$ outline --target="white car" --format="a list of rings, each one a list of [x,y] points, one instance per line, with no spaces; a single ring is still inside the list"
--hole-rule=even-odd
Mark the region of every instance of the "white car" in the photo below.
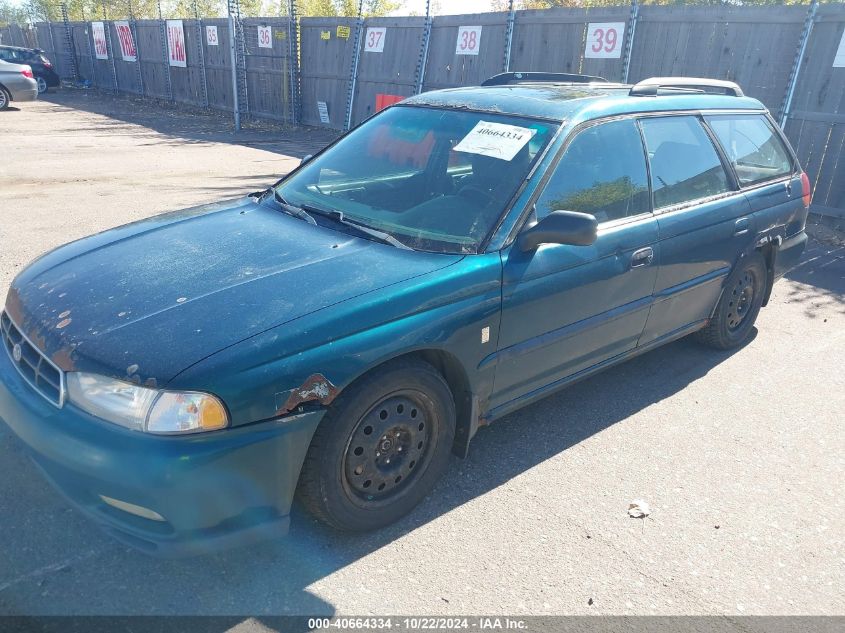
[[[35,101],[38,96],[38,85],[30,66],[26,65],[13,64],[0,60],[0,111],[7,109],[11,101]]]

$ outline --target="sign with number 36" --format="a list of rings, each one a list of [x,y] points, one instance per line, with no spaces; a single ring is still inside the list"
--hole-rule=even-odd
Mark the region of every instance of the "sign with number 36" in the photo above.
[[[620,58],[625,31],[625,22],[616,22],[614,23],[589,23],[587,33],[585,48],[585,58]]]

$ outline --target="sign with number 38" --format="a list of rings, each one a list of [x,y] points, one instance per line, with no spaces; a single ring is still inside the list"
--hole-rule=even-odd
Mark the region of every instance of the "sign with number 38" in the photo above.
[[[589,23],[587,33],[585,48],[585,58],[620,58],[625,31],[625,22],[617,22],[615,23]]]
[[[455,55],[478,55],[481,37],[482,26],[460,26],[458,30]]]

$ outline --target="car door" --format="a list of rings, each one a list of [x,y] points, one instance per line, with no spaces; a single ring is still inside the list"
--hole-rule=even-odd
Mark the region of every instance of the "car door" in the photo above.
[[[692,115],[645,117],[640,122],[648,154],[654,205],[660,236],[660,261],[654,293],[654,303],[639,345],[646,345],[681,334],[702,324],[710,315],[719,298],[725,280],[740,255],[754,240],[755,230],[751,209],[745,196],[739,191],[701,119]]]
[[[634,348],[646,322],[656,275],[658,230],[651,211],[645,154],[636,120],[629,118],[593,124],[575,133],[536,199],[533,212],[538,220],[554,210],[579,211],[594,214],[599,222],[598,239],[590,246],[545,244],[528,253],[513,245],[503,251],[503,306],[491,408],[515,406],[565,382],[567,378]]]

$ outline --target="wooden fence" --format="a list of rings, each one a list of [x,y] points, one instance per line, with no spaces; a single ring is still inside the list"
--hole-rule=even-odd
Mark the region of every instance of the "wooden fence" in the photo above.
[[[713,7],[634,5],[593,9],[548,9],[452,16],[389,18],[301,18],[294,26],[285,18],[244,19],[238,32],[243,34],[247,102],[239,109],[252,116],[340,129],[359,123],[375,112],[380,94],[404,97],[421,91],[477,84],[502,70],[573,72],[603,76],[610,80],[634,82],[651,76],[682,75],[737,80],[746,93],[761,100],[782,122],[814,184],[814,212],[845,217],[845,67],[834,66],[835,57],[845,66],[845,4],[827,4],[815,6]],[[79,75],[99,88],[140,94],[229,111],[234,107],[228,21],[224,19],[183,20],[187,59],[186,67],[170,66],[160,21],[133,21],[139,62],[123,62],[119,50],[110,52],[108,60],[95,60],[90,23],[70,23],[72,50]],[[40,24],[31,32],[14,25],[0,31],[4,43],[36,45],[46,50],[64,77],[70,77],[72,68],[64,23]],[[113,48],[119,47],[114,23],[107,23]],[[205,28],[216,27],[217,45],[210,45]],[[270,43],[257,41],[270,26]],[[290,37],[296,37],[292,56]]]

